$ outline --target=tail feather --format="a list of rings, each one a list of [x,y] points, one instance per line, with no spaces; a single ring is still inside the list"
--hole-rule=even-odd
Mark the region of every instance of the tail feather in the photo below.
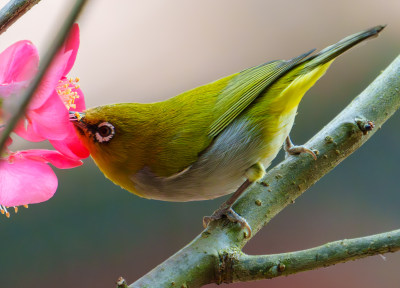
[[[327,63],[359,43],[369,38],[377,37],[380,31],[384,29],[386,25],[380,25],[369,29],[349,36],[332,45],[325,48],[315,55],[308,58],[303,61],[304,65],[304,71],[310,71],[319,66]]]

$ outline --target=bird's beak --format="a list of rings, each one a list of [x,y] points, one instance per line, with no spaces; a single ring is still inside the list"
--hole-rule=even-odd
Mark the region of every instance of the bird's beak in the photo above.
[[[69,119],[75,127],[79,128],[83,132],[87,130],[87,126],[84,120],[85,113],[83,112],[81,112],[69,111]]]
[[[69,120],[72,122],[80,121],[85,115],[85,114],[86,113],[82,112],[69,111]]]

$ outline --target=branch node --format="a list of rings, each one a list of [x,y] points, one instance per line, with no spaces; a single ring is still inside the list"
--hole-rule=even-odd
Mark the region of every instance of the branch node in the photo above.
[[[117,288],[128,288],[126,280],[122,277],[119,277],[117,280],[116,285],[117,283]]]
[[[235,262],[240,261],[238,260],[239,256],[238,253],[243,255],[243,252],[239,251],[240,252],[236,252],[232,253],[226,252],[220,255],[219,260],[218,274],[216,278],[217,280],[217,284],[226,283],[232,283],[233,281],[233,275],[234,269],[233,267]]]
[[[285,271],[286,267],[285,264],[281,263],[280,262],[277,266],[277,270],[280,272],[281,272]]]
[[[280,276],[282,273],[286,268],[286,266],[282,263],[278,263],[277,265],[273,265],[268,271],[266,274],[271,276],[271,278]]]
[[[363,135],[367,135],[369,131],[370,131],[375,127],[375,123],[374,125],[373,121],[365,119],[360,117],[356,117],[355,120],[359,128],[363,133]]]

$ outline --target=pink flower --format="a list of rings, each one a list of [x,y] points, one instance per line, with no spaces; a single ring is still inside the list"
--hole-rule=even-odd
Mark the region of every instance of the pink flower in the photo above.
[[[11,139],[9,139],[6,149],[7,156],[0,158],[0,210],[8,216],[6,207],[11,206],[16,206],[42,202],[47,200],[53,196],[57,188],[58,183],[56,175],[47,163],[50,163],[58,168],[64,169],[76,167],[83,163],[79,160],[71,159],[56,151],[37,149],[13,152],[9,151],[7,148],[11,143]]]
[[[71,168],[81,165],[80,159],[88,157],[89,152],[81,143],[72,124],[69,120],[69,107],[77,111],[83,111],[85,107],[83,94],[77,85],[78,79],[72,80],[65,78],[75,61],[79,45],[79,29],[76,23],[72,28],[71,33],[57,54],[33,98],[26,112],[25,117],[14,131],[19,135],[29,141],[35,141],[49,140],[58,151],[37,149],[13,152],[7,149],[11,144],[11,137],[7,143],[4,152],[0,152],[0,212],[10,215],[5,207],[23,205],[42,202],[47,200],[53,196],[57,188],[58,182],[55,174],[48,164],[49,163],[58,168],[64,169]],[[7,110],[2,108],[6,107],[20,95],[22,90],[26,87],[37,72],[39,56],[35,47],[30,41],[21,41],[12,45],[0,54],[0,133],[2,129],[2,119]]]
[[[67,75],[71,69],[75,61],[79,46],[79,26],[74,24],[68,37],[54,59],[31,102],[26,112],[26,118],[18,126],[15,130],[16,133],[27,140],[36,142],[47,139],[58,151],[71,158],[76,159],[82,159],[89,156],[89,152],[80,141],[72,124],[69,120],[69,115],[68,110],[71,108],[79,112],[85,110],[84,96],[77,83],[80,79],[67,79]],[[24,54],[20,57],[15,59],[15,62],[24,62],[30,60]]]

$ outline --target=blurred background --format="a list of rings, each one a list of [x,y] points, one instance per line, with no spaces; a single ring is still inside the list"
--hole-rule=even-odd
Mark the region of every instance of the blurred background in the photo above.
[[[113,1],[98,0],[90,2],[79,21],[81,29],[81,45],[77,60],[70,76],[79,76],[88,107],[115,102],[151,102],[166,99],[184,91],[252,66],[276,59],[288,59],[313,48],[322,49],[348,35],[379,24],[389,24],[379,37],[350,51],[336,61],[325,76],[307,94],[300,105],[294,128],[291,133],[294,142],[301,145],[321,129],[378,75],[400,53],[400,1],[345,0],[329,1],[206,0],[198,1],[179,0]],[[69,170],[58,170],[59,188],[54,197],[47,202],[31,206],[8,219],[0,217],[0,287],[59,287],[114,287],[116,279],[122,274],[130,284],[160,263],[193,239],[202,229],[202,216],[211,214],[224,200],[182,203],[171,203],[141,199],[115,186],[100,173],[91,160],[87,159],[82,167]],[[251,254],[279,253],[309,248],[339,239],[359,237],[400,228],[399,148],[400,134],[400,116],[399,112],[368,142],[283,211],[248,243],[244,251]],[[366,287],[400,287],[400,253],[377,256],[291,276],[249,283],[232,284],[231,287]],[[32,40],[43,56],[48,43],[73,1],[57,1],[43,0],[0,37],[0,51],[22,38]],[[19,143],[21,149],[29,148],[26,143]],[[0,0],[1,7],[8,1]],[[284,159],[281,152],[277,161]]]

